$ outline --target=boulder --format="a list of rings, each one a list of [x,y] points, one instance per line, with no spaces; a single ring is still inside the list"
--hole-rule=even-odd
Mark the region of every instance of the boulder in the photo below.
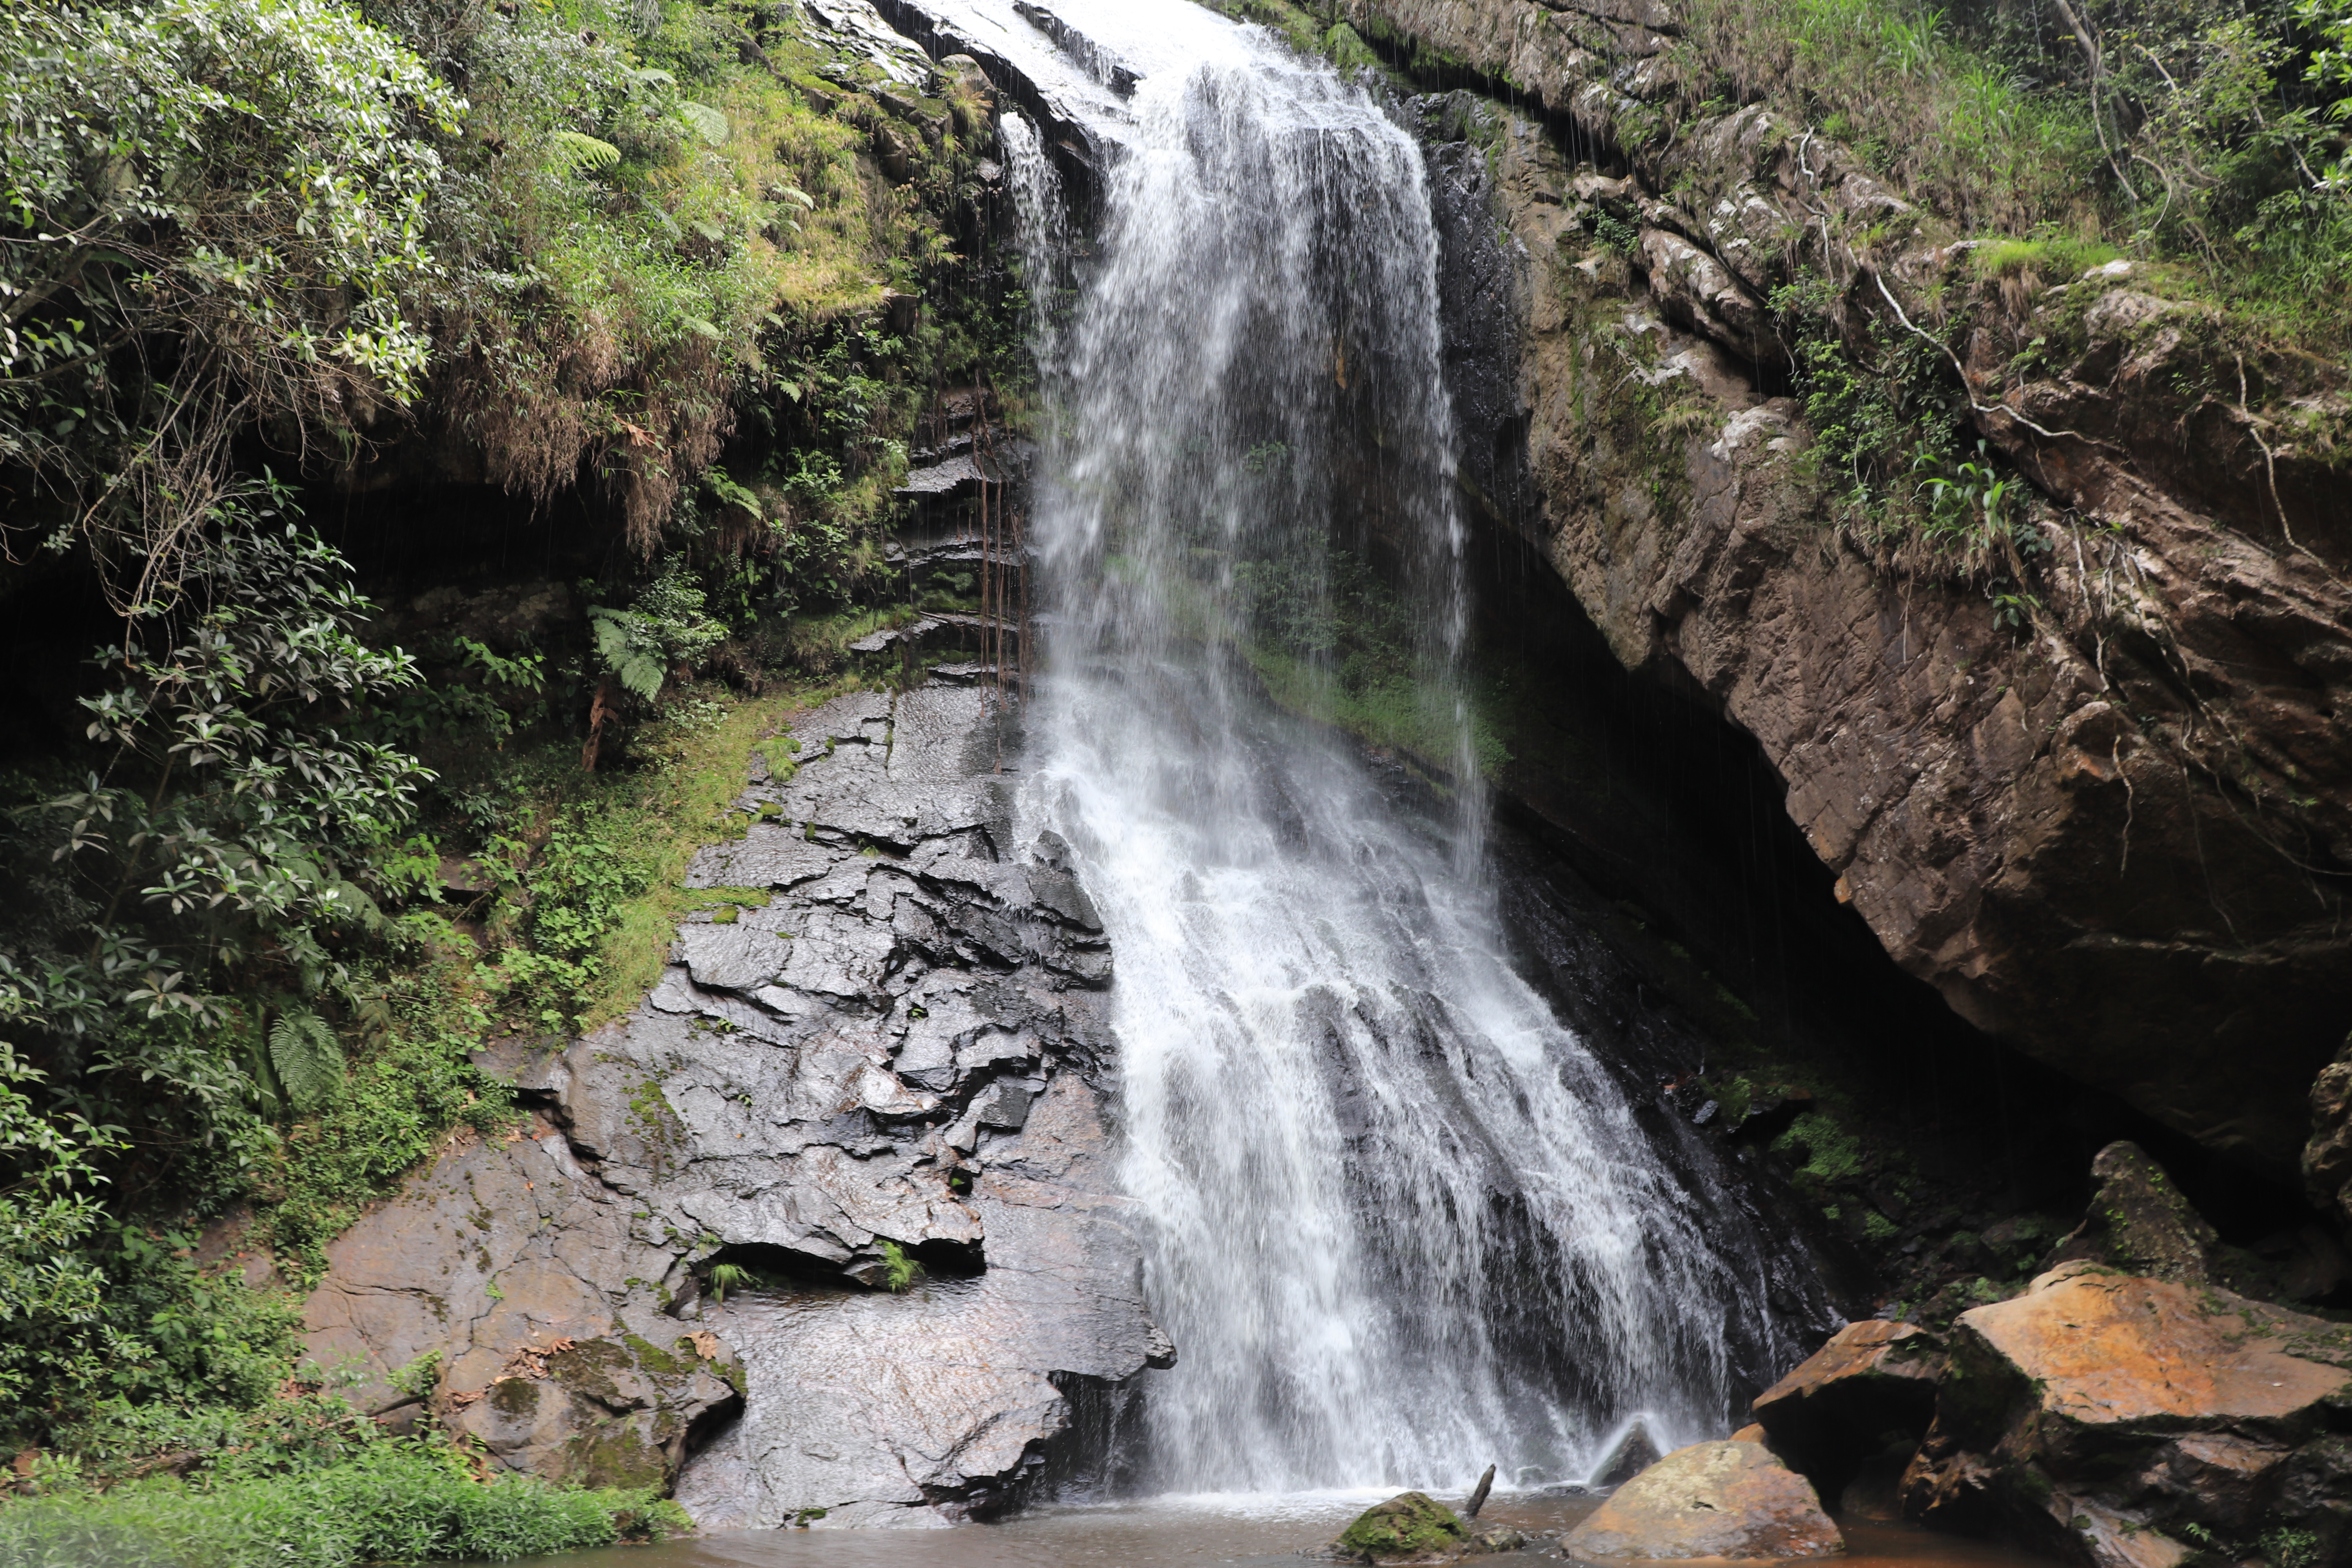
[[[1825,1500],[1838,1500],[1868,1463],[1892,1449],[1907,1453],[1926,1432],[1934,1415],[1937,1387],[1947,1365],[1939,1338],[1909,1323],[1873,1320],[1851,1323],[1754,1401],[1754,1413],[1774,1451],[1809,1478]]]
[[[1651,1435],[1644,1421],[1637,1416],[1630,1423],[1591,1470],[1585,1484],[1596,1487],[1614,1487],[1626,1482],[1655,1464],[1664,1453]]]
[[[2188,1554],[2189,1540],[2246,1542],[2278,1531],[2310,1541],[2305,1568],[2332,1568],[2352,1561],[2352,1446],[2334,1433],[2352,1420],[2352,1330],[2210,1288],[2119,1273],[2077,1260],[2041,1277],[2020,1298],[1968,1311],[1956,1322],[1935,1422],[1902,1483],[1906,1515],[1932,1526],[2001,1536],[2097,1568],[2167,1568]]]
[[[1470,1532],[1451,1509],[1419,1491],[1408,1491],[1370,1509],[1357,1518],[1328,1549],[1328,1556],[1338,1561],[1370,1563],[1391,1563],[1440,1561],[1463,1554],[1472,1546]]]
[[[1724,1440],[1677,1449],[1622,1487],[1565,1538],[1564,1548],[1570,1557],[1599,1560],[1720,1558],[1754,1561],[1825,1556],[1843,1552],[1845,1542],[1823,1510],[1811,1482],[1784,1466],[1762,1444]]]
[[[2078,1259],[2098,1262],[2131,1275],[2190,1283],[2210,1281],[2219,1237],[2210,1224],[2187,1202],[2163,1168],[2135,1143],[2118,1141],[2105,1147],[2093,1161],[2092,1173],[2100,1184],[2081,1226],[2062,1241],[2049,1260],[2052,1268]]]
[[[446,1392],[440,1396],[445,1428],[478,1438],[485,1450],[510,1468],[588,1487],[667,1488],[685,1459],[691,1438],[740,1412],[740,1364],[709,1332],[679,1336],[669,1350],[635,1334],[520,1347],[499,1374],[483,1390]]]

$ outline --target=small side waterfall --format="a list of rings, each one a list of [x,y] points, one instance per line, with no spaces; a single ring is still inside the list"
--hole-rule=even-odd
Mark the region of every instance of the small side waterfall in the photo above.
[[[1199,58],[1148,75],[1135,89],[1072,318],[1039,343],[1049,392],[1034,520],[1046,630],[1028,809],[1069,840],[1114,941],[1125,1184],[1146,1215],[1150,1298],[1181,1356],[1146,1393],[1150,1480],[1182,1491],[1465,1484],[1488,1461],[1580,1479],[1612,1429],[1636,1412],[1685,1438],[1723,1429],[1742,1362],[1785,1352],[1764,1301],[1766,1268],[1701,1177],[1678,1174],[1648,1143],[1619,1084],[1513,969],[1481,864],[1477,742],[1459,673],[1466,608],[1438,313],[1437,247],[1420,151],[1366,93],[1247,27],[1219,27]],[[1034,276],[1051,261],[1054,195],[1036,134],[1008,114],[1005,139]],[[1329,720],[1379,735],[1396,762],[1370,761]]]

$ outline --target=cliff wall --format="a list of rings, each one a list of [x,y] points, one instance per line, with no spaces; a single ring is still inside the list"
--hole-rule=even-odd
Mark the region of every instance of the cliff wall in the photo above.
[[[1549,562],[1622,663],[1705,700],[1755,738],[1787,785],[1787,809],[1888,952],[1976,1026],[2252,1167],[2291,1174],[2309,1128],[2305,1093],[2352,1021],[2346,871],[2352,864],[2352,746],[2342,718],[2352,689],[2352,516],[2340,484],[2347,399],[2341,365],[2270,341],[2220,310],[2167,291],[2137,263],[1989,269],[1983,246],[1873,175],[1851,152],[1760,105],[1694,104],[1673,67],[1683,29],[1662,5],[1507,0],[1346,0],[1339,15],[1421,83],[1472,80],[1491,93],[1420,99],[1446,213],[1465,477],[1491,521],[1521,536]],[[1864,377],[1905,377],[1949,402],[1982,443],[1975,468],[2007,480],[1960,552],[1857,521],[1800,388],[1825,338]]]

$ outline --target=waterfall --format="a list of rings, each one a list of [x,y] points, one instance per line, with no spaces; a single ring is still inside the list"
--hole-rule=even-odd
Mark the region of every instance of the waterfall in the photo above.
[[[1114,942],[1122,1178],[1146,1234],[1148,1296],[1181,1357],[1145,1392],[1146,1475],[1160,1489],[1192,1491],[1466,1484],[1486,1463],[1580,1479],[1612,1428],[1635,1413],[1685,1440],[1722,1431],[1737,1392],[1738,1345],[1776,1345],[1759,1260],[1708,1231],[1720,1198],[1649,1144],[1622,1087],[1516,971],[1483,866],[1477,735],[1461,674],[1466,605],[1438,310],[1438,244],[1420,150],[1366,92],[1251,28],[1219,26],[1213,47],[1143,77],[1105,174],[1092,251],[1070,264],[1077,298],[1066,322],[1038,327],[1045,391],[1033,525],[1045,637],[1024,808],[1066,838]],[[1050,174],[1036,133],[1008,112],[1006,136],[1033,291],[1054,268]]]

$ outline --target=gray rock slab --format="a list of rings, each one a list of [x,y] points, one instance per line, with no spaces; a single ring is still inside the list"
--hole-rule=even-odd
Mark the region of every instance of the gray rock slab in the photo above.
[[[745,993],[760,991],[781,974],[795,956],[793,948],[780,936],[740,921],[730,924],[691,924],[681,928],[678,943],[694,984],[705,989]]]
[[[512,1073],[540,1108],[530,1129],[505,1141],[464,1138],[330,1248],[330,1270],[306,1308],[313,1358],[357,1362],[372,1398],[391,1401],[393,1374],[427,1352],[440,1352],[436,1408],[512,1468],[573,1480],[592,1450],[613,1484],[677,1483],[679,1499],[705,1526],[773,1525],[821,1506],[826,1525],[938,1524],[1004,1507],[1070,1419],[1056,1377],[1119,1382],[1171,1353],[1140,1300],[1139,1253],[1110,1181],[1095,1069],[1108,1035],[1097,994],[1110,960],[1091,907],[1046,845],[1041,860],[1014,844],[1010,796],[995,765],[989,692],[929,688],[837,699],[797,725],[794,777],[753,768],[740,807],[779,802],[787,815],[698,855],[690,882],[774,889],[766,907],[682,925],[669,968],[635,1013],[577,1042],[500,1047],[481,1059]],[[717,1252],[748,1246],[796,1260],[792,1290],[708,1299],[700,1278]],[[886,1243],[959,1264],[898,1296],[877,1289]],[[741,1418],[691,1457],[685,1444],[723,1420],[736,1395],[715,1369],[741,1356]]]
[[[851,852],[835,845],[810,840],[795,828],[773,823],[752,824],[744,839],[705,847],[693,858],[685,884],[690,888],[729,887],[787,889],[824,876]]]

